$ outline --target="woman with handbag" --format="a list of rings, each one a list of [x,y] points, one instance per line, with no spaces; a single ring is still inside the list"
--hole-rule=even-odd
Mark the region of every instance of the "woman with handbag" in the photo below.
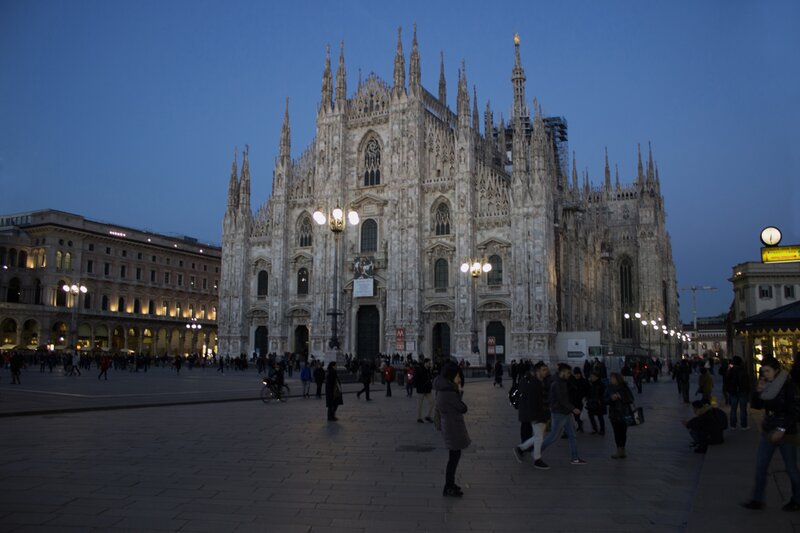
[[[617,451],[612,457],[614,459],[623,459],[626,457],[627,425],[626,417],[630,416],[634,399],[633,394],[619,373],[611,373],[609,385],[605,394],[605,402],[608,406],[608,417],[613,429]]]
[[[797,466],[796,438],[797,432],[797,391],[788,371],[782,368],[779,362],[774,357],[767,357],[761,363],[761,376],[750,404],[755,409],[764,409],[765,413],[762,423],[762,432],[757,452],[755,485],[751,501],[740,504],[745,508],[755,510],[763,508],[768,468],[775,451],[779,450],[784,461],[786,472],[791,482],[792,498],[781,508],[785,511],[800,511],[800,473]]]

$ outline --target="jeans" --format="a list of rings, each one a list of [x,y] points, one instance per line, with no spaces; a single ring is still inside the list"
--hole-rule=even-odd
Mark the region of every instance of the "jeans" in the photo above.
[[[533,436],[520,444],[519,448],[524,451],[528,449],[532,446],[533,448],[533,460],[535,461],[541,459],[542,455],[544,436],[546,425],[545,423],[533,423]],[[577,457],[577,451],[574,456]]]
[[[775,450],[779,450],[784,461],[787,474],[791,482],[792,490],[792,501],[796,503],[800,503],[800,473],[797,466],[797,452],[793,443],[787,441],[785,436],[780,443],[776,444],[769,441],[769,433],[761,436],[757,454],[756,474],[755,485],[753,493],[753,500],[763,502],[767,478],[768,468]]]
[[[736,416],[737,407],[739,407],[741,427],[747,427],[748,425],[747,407],[749,399],[749,392],[740,393],[732,393],[729,395],[730,409],[730,427],[735,429],[737,425]]]
[[[562,431],[565,431],[568,438],[571,458],[572,461],[578,459],[577,443],[575,429],[573,423],[573,417],[569,414],[552,413],[551,430],[547,436],[543,440],[541,447],[543,451],[554,442],[561,437]]]

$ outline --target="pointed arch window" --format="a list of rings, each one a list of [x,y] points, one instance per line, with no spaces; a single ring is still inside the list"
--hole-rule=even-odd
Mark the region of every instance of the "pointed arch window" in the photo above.
[[[63,255],[61,251],[57,251],[56,254],[56,269],[62,269]]]
[[[377,252],[377,222],[373,219],[368,219],[363,222],[361,229],[361,252]]]
[[[70,252],[66,252],[64,255],[64,269],[67,270],[71,270],[72,266],[71,268],[72,257]]]
[[[434,225],[435,235],[450,235],[450,225],[451,219],[449,206],[442,201],[437,208],[434,214]]]
[[[632,263],[630,259],[626,257],[620,263],[619,282],[621,307],[623,312],[632,315],[633,296]],[[622,323],[622,338],[629,339],[633,337],[633,320],[623,318]]]
[[[436,291],[443,291],[447,289],[449,281],[449,267],[447,259],[439,258],[434,265],[434,287]]]
[[[309,278],[308,271],[305,267],[298,270],[297,277],[297,295],[307,295],[309,290]]]
[[[371,186],[380,185],[381,149],[376,139],[370,139],[366,145],[364,155],[364,186]]]
[[[502,258],[498,255],[493,255],[488,258],[488,260],[492,268],[487,275],[487,285],[494,286],[502,285],[503,281],[503,265]]]
[[[298,245],[301,247],[312,247],[312,233],[313,227],[312,227],[310,218],[306,217],[301,220],[301,221],[298,227]]]
[[[257,295],[258,299],[264,299],[268,294],[268,274],[266,270],[262,270],[258,272],[257,287]]]

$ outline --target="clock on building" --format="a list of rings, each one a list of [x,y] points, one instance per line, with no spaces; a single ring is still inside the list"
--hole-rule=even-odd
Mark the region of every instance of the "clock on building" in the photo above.
[[[763,229],[760,235],[761,241],[765,246],[776,246],[780,243],[781,237],[781,233],[779,229],[772,226],[770,226]]]

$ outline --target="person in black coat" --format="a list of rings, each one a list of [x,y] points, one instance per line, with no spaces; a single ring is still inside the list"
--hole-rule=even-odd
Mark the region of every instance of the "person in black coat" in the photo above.
[[[695,453],[706,453],[708,445],[722,444],[724,442],[723,433],[727,426],[726,417],[724,412],[717,408],[713,408],[709,403],[704,400],[698,400],[691,403],[695,414],[691,420],[684,422],[684,426],[688,429],[693,440],[693,444],[695,448]]]
[[[331,361],[328,365],[326,377],[326,397],[327,417],[328,421],[334,421],[338,420],[335,415],[339,405],[343,404],[341,384],[339,380],[335,361]]]
[[[626,456],[627,432],[627,424],[624,417],[629,413],[634,402],[633,394],[621,375],[617,373],[611,373],[610,377],[610,381],[605,394],[605,401],[608,406],[610,423],[614,432],[615,441],[617,448],[617,453],[611,456],[614,459],[624,459]]]
[[[448,362],[442,369],[442,373],[434,380],[434,386],[437,392],[436,401],[436,408],[440,415],[441,423],[440,427],[445,445],[449,452],[449,458],[446,469],[446,482],[443,491],[443,496],[458,497],[464,496],[461,488],[455,484],[455,474],[461,455],[462,450],[468,447],[471,442],[464,420],[464,415],[467,411],[467,405],[462,401],[461,381],[457,365]]]
[[[373,377],[373,367],[369,360],[365,359],[362,359],[360,365],[360,381],[364,387],[357,393],[357,399],[360,399],[361,393],[365,394],[366,401],[371,401],[370,396],[370,387]]]
[[[732,359],[732,364],[725,373],[723,381],[723,390],[727,397],[730,405],[730,427],[735,429],[737,425],[737,410],[739,410],[741,427],[744,430],[748,429],[748,425],[747,408],[750,397],[750,380],[746,370],[743,366],[742,357],[736,356]]]
[[[602,379],[599,371],[593,371],[590,376],[589,383],[590,387],[587,397],[587,411],[589,419],[593,429],[592,434],[605,435],[605,416],[607,412],[605,401],[605,395],[606,387]]]
[[[494,382],[493,386],[498,386],[502,388],[503,376],[503,366],[501,362],[497,361],[494,366]]]
[[[518,410],[518,417],[521,423],[532,425],[532,436],[513,449],[517,462],[522,462],[524,453],[533,447],[534,468],[547,469],[550,467],[542,460],[542,444],[546,430],[547,423],[550,418],[550,413],[548,401],[548,389],[544,383],[549,372],[548,367],[541,361],[534,365],[531,369],[520,377],[519,385],[521,394]]]
[[[322,362],[315,362],[315,369],[313,374],[314,380],[316,384],[316,398],[321,398],[321,394],[322,388],[325,382],[326,374]]]
[[[571,393],[570,400],[573,405],[578,409],[582,411],[584,404],[584,399],[587,398],[590,392],[590,384],[584,377],[580,367],[574,367],[572,379],[569,383],[571,385],[570,392]],[[583,421],[580,414],[575,414],[574,417],[577,424],[577,431],[583,434]]]
[[[761,509],[764,505],[764,496],[767,479],[768,468],[775,451],[779,450],[783,459],[786,473],[791,481],[792,497],[782,508],[786,511],[800,511],[800,473],[797,466],[797,450],[796,445],[798,406],[797,390],[788,373],[774,357],[767,357],[761,361],[762,377],[759,381],[752,399],[752,408],[757,409],[764,409],[765,413],[762,423],[762,432],[756,458],[756,481],[751,500],[741,505],[749,509]]]

